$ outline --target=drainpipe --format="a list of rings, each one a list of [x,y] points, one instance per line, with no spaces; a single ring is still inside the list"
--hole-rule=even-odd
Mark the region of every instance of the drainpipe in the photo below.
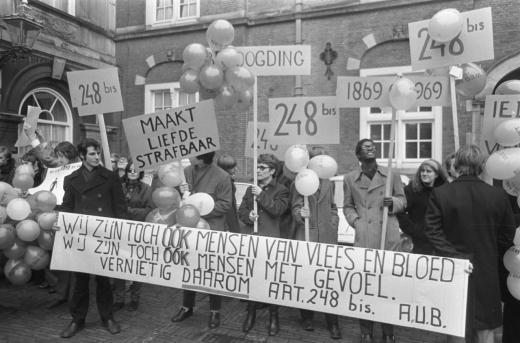
[[[303,6],[303,0],[295,0],[295,15],[296,19],[295,24],[295,45],[302,44],[302,25],[301,14]],[[295,75],[295,84],[293,92],[294,96],[303,96],[302,77],[301,75]]]

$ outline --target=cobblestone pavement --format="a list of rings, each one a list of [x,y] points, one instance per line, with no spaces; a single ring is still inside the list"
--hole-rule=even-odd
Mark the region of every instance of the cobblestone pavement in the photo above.
[[[267,336],[268,308],[258,310],[256,326],[247,335],[241,331],[241,325],[246,315],[245,304],[236,299],[227,298],[223,302],[220,327],[212,330],[207,328],[207,322],[209,315],[207,294],[198,294],[193,316],[181,323],[172,323],[169,318],[177,312],[182,300],[182,291],[148,284],[143,284],[140,306],[136,312],[129,312],[123,309],[115,313],[115,318],[122,326],[122,333],[112,336],[101,326],[95,303],[95,297],[91,295],[91,303],[85,329],[71,339],[60,339],[59,334],[70,320],[66,304],[52,310],[46,307],[52,300],[46,289],[41,289],[33,285],[13,286],[4,279],[0,279],[0,342],[82,342],[180,342],[228,343],[243,342],[249,343],[260,342],[293,343],[300,342],[338,342],[330,339],[323,314],[316,314],[314,321],[315,330],[311,332],[305,331],[301,328],[299,310],[290,308],[280,308],[280,333],[274,337]],[[445,336],[420,330],[399,327],[395,329],[400,343],[445,343]],[[340,325],[343,336],[342,342],[359,342],[359,327],[356,319],[340,316]],[[380,327],[376,325],[375,330],[376,338],[380,339]]]

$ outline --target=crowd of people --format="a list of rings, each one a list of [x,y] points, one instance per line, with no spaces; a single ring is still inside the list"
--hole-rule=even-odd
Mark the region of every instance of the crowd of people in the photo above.
[[[448,337],[448,342],[494,342],[493,330],[503,324],[503,343],[520,343],[520,329],[518,325],[520,302],[511,296],[505,284],[506,272],[501,261],[506,250],[512,246],[515,229],[520,223],[518,207],[502,188],[490,185],[481,180],[485,157],[476,146],[467,146],[448,156],[444,166],[431,158],[422,162],[410,183],[403,186],[399,173],[377,164],[375,144],[371,139],[362,139],[356,144],[355,151],[360,166],[344,176],[344,212],[346,220],[356,231],[354,246],[376,249],[403,250],[403,239],[412,239],[412,253],[470,259],[471,263],[468,296],[466,338]],[[76,146],[67,141],[54,145],[44,141],[37,131],[25,128],[34,147],[20,157],[19,163],[31,164],[35,172],[35,187],[44,180],[46,169],[82,161],[81,167],[65,178],[63,203],[55,210],[77,213],[174,225],[176,221],[175,213],[181,204],[181,194],[188,192],[204,192],[212,196],[216,206],[209,214],[202,216],[213,230],[251,234],[256,222],[259,235],[300,240],[305,240],[305,220],[309,223],[309,241],[330,244],[338,244],[338,209],[334,201],[334,184],[329,180],[321,179],[316,193],[308,197],[308,206],[296,189],[293,174],[272,154],[260,154],[257,160],[257,184],[248,188],[238,208],[235,197],[235,180],[236,161],[229,154],[210,152],[190,159],[191,165],[184,169],[186,183],[170,190],[174,199],[168,208],[157,208],[152,195],[154,189],[164,186],[157,178],[136,170],[131,158],[112,153],[110,169],[103,167],[99,142],[86,138]],[[56,307],[67,302],[72,320],[61,333],[62,338],[72,337],[83,328],[88,309],[90,291],[88,274],[47,269],[43,274],[34,273],[33,282],[48,288],[54,299],[48,307]],[[143,284],[96,275],[96,301],[102,324],[112,335],[121,331],[120,327],[113,313],[126,307],[129,312],[138,310]],[[248,301],[245,305],[247,313],[241,329],[247,333],[255,326],[257,309],[267,307],[269,312],[268,335],[275,336],[280,330],[278,304],[264,304]],[[0,181],[11,183],[17,163],[9,147],[0,146]],[[181,308],[170,319],[174,322],[181,322],[193,315],[196,292],[184,289]],[[208,328],[217,328],[220,324],[221,296],[210,294]],[[360,342],[374,342],[374,321],[360,320]],[[332,339],[342,339],[337,315],[325,314],[325,321]],[[313,311],[301,310],[301,324],[304,330],[314,331]],[[383,342],[397,342],[393,325],[381,323]],[[309,151],[310,158],[328,153],[321,147],[311,147]],[[386,238],[382,244],[382,222],[386,220]],[[392,178],[390,193],[384,191],[388,178]],[[125,304],[125,293],[130,293],[130,302]]]

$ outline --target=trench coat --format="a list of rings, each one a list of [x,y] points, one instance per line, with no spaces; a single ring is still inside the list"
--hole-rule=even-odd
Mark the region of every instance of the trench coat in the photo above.
[[[232,207],[232,191],[231,178],[229,174],[218,166],[212,164],[202,168],[197,168],[193,166],[189,166],[184,170],[187,183],[191,186],[191,193],[204,192],[210,195],[213,199],[215,204],[213,210],[202,218],[206,220],[212,230],[223,231],[227,231],[226,214]]]
[[[376,249],[381,249],[382,224],[383,220],[383,201],[385,194],[385,184],[387,179],[388,171],[385,167],[378,166],[377,170],[372,180],[362,173],[361,167],[345,175],[344,180],[344,213],[347,221],[354,228],[356,233],[354,246]],[[403,187],[399,174],[395,171],[392,172],[392,190],[391,195],[394,203],[389,211],[387,225],[386,238],[384,248],[389,251],[400,242],[400,237],[399,224],[395,214],[403,211],[406,206],[406,200]]]
[[[328,180],[320,179],[320,185],[318,191],[314,194],[308,197],[310,213],[309,222],[309,238],[311,242],[315,242],[333,244],[337,244],[338,238],[338,231],[339,217],[337,211],[337,207],[334,201],[334,184]],[[296,239],[301,240],[305,240],[305,231],[304,218],[301,217],[300,211],[304,204],[304,197],[295,190],[291,190],[292,200],[292,212],[294,220],[296,224]]]
[[[506,250],[512,245],[516,227],[510,202],[504,190],[487,184],[475,176],[466,176],[462,175],[451,183],[435,188],[432,192],[425,216],[425,233],[440,256],[468,259],[473,263],[473,271],[470,275],[469,281],[468,308],[468,328],[478,330],[493,329],[501,325],[502,314],[498,267]]]
[[[289,202],[289,191],[282,185],[278,183],[273,179],[269,184],[263,187],[263,190],[257,198],[258,226],[258,231],[259,235],[280,238],[280,225],[281,215],[287,210]],[[246,191],[238,211],[239,218],[246,226],[252,234],[253,223],[248,216],[253,209],[254,198],[250,186]]]
[[[97,167],[91,181],[86,182],[82,174],[86,166],[83,165],[77,170],[64,178],[64,195],[62,204],[59,208],[60,211],[91,215],[124,219],[128,218],[126,203],[121,184],[116,174],[109,170],[101,166]]]

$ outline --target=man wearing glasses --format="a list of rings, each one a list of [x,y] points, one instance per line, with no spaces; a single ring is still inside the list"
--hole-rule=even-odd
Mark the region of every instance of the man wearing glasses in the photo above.
[[[289,191],[274,179],[276,173],[278,162],[276,158],[270,154],[263,154],[258,157],[257,166],[257,173],[258,185],[253,185],[247,189],[238,211],[240,220],[242,220],[246,226],[246,230],[253,230],[254,221],[258,221],[258,232],[260,235],[280,238],[280,217],[287,209],[289,205]],[[271,304],[269,307],[269,319],[268,334],[272,336],[276,335],[279,330],[278,309],[277,305]],[[247,315],[242,328],[244,332],[248,332],[253,328],[256,318],[256,302],[249,301],[247,307]],[[253,211],[253,201],[257,202],[257,214]]]
[[[384,249],[389,250],[400,241],[399,224],[395,215],[406,208],[406,200],[403,185],[397,172],[392,172],[392,187],[391,196],[385,197],[385,186],[388,174],[388,169],[377,165],[376,158],[376,149],[373,141],[369,139],[362,139],[356,144],[355,152],[361,166],[344,176],[344,213],[348,222],[356,231],[354,246],[375,249],[380,249],[382,232],[383,212],[383,207],[388,207],[389,211]],[[361,343],[373,342],[373,321],[360,319],[361,337]],[[383,343],[395,342],[393,325],[382,323]]]

